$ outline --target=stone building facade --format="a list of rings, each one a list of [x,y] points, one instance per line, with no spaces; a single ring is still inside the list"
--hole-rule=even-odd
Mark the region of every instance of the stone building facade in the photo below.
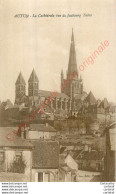
[[[76,54],[75,48],[74,35],[72,30],[72,33],[70,49],[69,60],[67,76],[65,80],[64,78],[64,74],[62,70],[61,75],[61,85],[65,84],[67,81],[70,75],[74,73],[72,72],[76,72],[78,75],[78,76],[76,76],[72,79],[70,79],[70,83],[66,86],[64,91],[61,91],[61,93],[58,93],[57,97],[49,104],[48,109],[54,110],[55,111],[59,110],[60,111],[65,111],[67,112],[76,109],[78,109],[79,104],[82,97],[82,96],[86,94],[83,91],[83,83],[81,77],[79,77],[78,71],[77,69]],[[44,100],[48,98],[48,96],[50,96],[51,91],[49,91],[39,90],[39,80],[36,74],[34,68],[33,70],[28,81],[28,96],[26,96],[26,83],[23,77],[22,73],[20,73],[15,84],[15,104],[18,105],[24,104],[24,106],[31,107],[39,105]]]
[[[72,72],[77,72],[78,76],[73,79],[71,79],[71,81],[67,87],[66,87],[64,91],[60,91],[64,93],[72,99],[70,100],[73,100],[74,101],[76,97],[83,94],[83,83],[80,75],[80,78],[79,75],[77,68],[76,53],[75,48],[74,35],[72,30],[71,44],[70,47],[70,51],[69,60],[68,67],[67,76],[65,80],[64,77],[63,69],[61,72],[61,85],[62,85],[67,82],[69,77],[74,73]]]

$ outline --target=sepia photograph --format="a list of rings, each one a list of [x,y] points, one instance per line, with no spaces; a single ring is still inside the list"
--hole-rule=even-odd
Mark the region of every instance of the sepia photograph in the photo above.
[[[116,66],[115,57],[116,45],[115,41],[116,29],[115,21],[116,17],[116,1],[98,0],[85,2],[85,0],[64,0],[60,1],[46,0],[11,1],[1,0],[0,3],[0,98],[0,182],[116,182],[116,95]]]

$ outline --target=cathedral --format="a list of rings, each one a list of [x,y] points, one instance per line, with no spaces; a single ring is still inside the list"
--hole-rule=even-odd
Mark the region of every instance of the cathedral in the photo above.
[[[69,75],[73,74],[73,72],[77,72],[78,74],[78,76],[71,80],[67,87],[65,87],[65,90],[61,91],[54,100],[54,101],[49,104],[47,108],[48,108],[49,112],[50,110],[59,111],[78,111],[80,108],[84,99],[85,99],[87,95],[86,92],[83,91],[83,82],[81,76],[80,76],[78,71],[76,57],[75,44],[73,30],[72,31],[71,42],[69,56],[68,70],[67,73],[66,78],[64,78],[64,74],[62,70],[61,73],[61,85],[66,83],[68,79]],[[17,105],[19,106],[23,104],[26,107],[36,107],[39,105],[50,96],[51,91],[40,90],[39,87],[39,80],[36,74],[34,68],[33,70],[28,81],[28,97],[26,94],[26,83],[23,77],[22,73],[20,73],[15,84],[15,105]]]

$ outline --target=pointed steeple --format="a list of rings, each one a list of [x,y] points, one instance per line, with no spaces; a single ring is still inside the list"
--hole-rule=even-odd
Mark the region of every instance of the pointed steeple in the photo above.
[[[61,71],[61,75],[63,75],[64,77],[63,68]]]
[[[90,91],[86,99],[86,101],[90,104],[95,104],[97,102],[92,92]]]
[[[72,29],[72,34],[71,41],[74,42],[74,38],[73,27]]]
[[[107,98],[103,98],[105,99],[101,102],[99,107],[102,108],[106,109],[109,105]]]
[[[34,69],[33,70],[28,81],[28,93],[29,97],[38,97],[39,89],[39,81]],[[34,100],[30,99],[31,100],[31,104],[34,102],[32,101]]]
[[[18,104],[24,103],[25,99],[24,98],[26,95],[26,83],[23,77],[21,71],[20,73],[15,84],[15,104],[20,105]]]
[[[75,70],[77,73],[77,64],[76,57],[75,44],[74,39],[73,28],[72,30],[71,44],[70,49],[69,59],[68,70],[68,74],[72,74]]]
[[[34,69],[33,70],[28,81],[29,82],[39,82],[39,81]]]
[[[26,85],[26,83],[23,77],[21,71],[17,79],[15,84],[18,85],[16,84],[21,84]]]

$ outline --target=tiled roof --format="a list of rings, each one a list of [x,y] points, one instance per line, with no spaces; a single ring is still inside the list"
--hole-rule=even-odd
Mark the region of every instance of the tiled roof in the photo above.
[[[111,105],[109,108],[110,113],[111,112],[116,113],[116,106]]]
[[[23,77],[21,71],[20,73],[15,84],[22,84],[26,85],[26,83]]]
[[[52,98],[51,93],[54,93],[54,91],[51,91],[39,90],[40,96],[46,97],[46,98],[50,96],[51,96]],[[64,98],[69,99],[69,96],[65,95],[67,94],[61,93],[58,92],[57,98]]]
[[[7,100],[6,101],[1,103],[0,106],[0,110],[4,110],[8,108],[13,108],[13,104],[12,103],[9,99]]]
[[[39,81],[34,69],[33,70],[28,81],[29,82],[39,82]]]
[[[90,90],[90,92],[87,97],[86,100],[88,103],[92,104],[96,103],[96,100],[92,92]]]
[[[73,170],[66,164],[62,164],[64,165],[60,164],[60,172],[62,170],[66,172],[69,172]]]
[[[47,124],[46,125],[44,124],[30,124],[30,129],[34,131],[38,131],[51,132],[56,132],[56,130],[51,126]]]
[[[103,152],[102,151],[96,152],[98,151],[89,151],[91,152],[87,151],[82,152],[82,155],[79,156],[78,159],[87,160],[102,160],[104,156]]]
[[[109,104],[106,98],[104,98],[104,100],[100,103],[99,107],[102,108],[106,109],[109,105]]]
[[[53,142],[37,140],[38,141],[31,141],[31,142],[34,146],[34,148],[32,152],[32,166],[33,168],[46,169],[57,169],[59,166],[59,144],[57,142]]]
[[[16,136],[15,137],[13,141],[9,141],[6,137],[8,133],[14,134],[13,133],[13,131],[17,131],[18,127],[0,127],[0,146],[3,147],[21,147],[19,148],[24,147],[32,148],[33,147],[32,144],[29,143],[28,140],[22,139],[20,137]],[[11,137],[13,137],[12,135]]]

